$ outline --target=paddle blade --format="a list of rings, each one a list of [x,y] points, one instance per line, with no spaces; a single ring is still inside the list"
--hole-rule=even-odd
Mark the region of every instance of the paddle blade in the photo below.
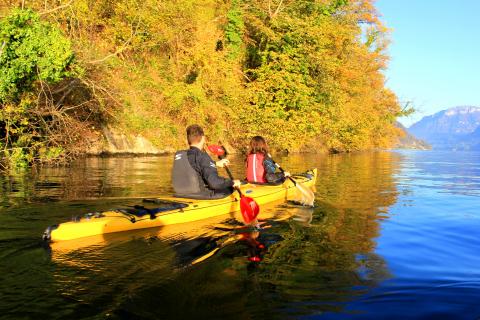
[[[315,196],[312,190],[302,184],[297,182],[296,188],[297,187],[298,202],[299,202],[304,205],[311,206],[313,207],[314,205]]]
[[[227,156],[226,155],[225,148],[223,146],[215,145],[212,145],[208,146],[209,151],[218,156],[219,157]]]
[[[243,196],[240,200],[240,207],[242,215],[244,220],[246,224],[250,223],[255,220],[258,215],[259,211],[259,207],[255,200],[249,197],[248,197]]]

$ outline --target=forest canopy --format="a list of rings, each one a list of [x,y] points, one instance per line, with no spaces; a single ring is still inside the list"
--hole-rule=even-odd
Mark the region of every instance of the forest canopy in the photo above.
[[[222,141],[242,150],[252,135],[264,135],[274,150],[311,151],[327,150],[336,152],[390,147],[401,133],[394,125],[397,118],[405,113],[393,92],[386,88],[383,71],[387,66],[388,29],[381,22],[372,0],[180,0],[172,1],[142,0],[34,0],[30,1],[6,0],[0,6],[0,145],[4,158],[14,164],[73,158],[86,152],[92,142],[102,138],[100,128],[108,125],[133,135],[141,134],[160,149],[171,150],[185,146],[184,129],[187,124],[197,123],[205,127],[211,141]]]

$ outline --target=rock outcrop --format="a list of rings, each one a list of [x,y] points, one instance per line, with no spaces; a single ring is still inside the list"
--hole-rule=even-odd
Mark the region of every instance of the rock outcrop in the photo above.
[[[103,139],[100,139],[92,144],[90,148],[87,150],[87,154],[92,155],[100,155],[104,154],[111,155],[129,154],[146,155],[160,155],[174,152],[173,148],[160,149],[154,146],[151,142],[141,135],[128,135],[117,129],[107,126],[102,128]]]

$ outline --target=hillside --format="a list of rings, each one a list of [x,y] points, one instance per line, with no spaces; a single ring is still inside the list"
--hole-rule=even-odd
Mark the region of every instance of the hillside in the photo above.
[[[463,141],[464,148],[468,150],[476,151],[480,151],[480,125],[476,130],[462,139]]]
[[[431,144],[434,149],[463,150],[467,150],[478,143],[476,129],[480,127],[480,107],[468,106],[460,106],[441,111],[430,116],[425,117],[410,127],[408,131],[417,137],[426,141]]]
[[[397,122],[396,126],[402,130],[403,134],[403,136],[399,138],[398,142],[396,143],[395,148],[402,149],[412,149],[427,150],[432,149],[430,145],[424,141],[417,138],[408,132],[407,128],[404,127],[401,123]]]
[[[248,0],[162,1],[150,0],[86,1],[35,1],[25,2],[26,7],[20,10],[18,1],[1,2],[0,42],[3,46],[0,61],[0,76],[1,140],[5,160],[11,164],[67,160],[83,154],[94,147],[98,151],[109,136],[121,136],[119,145],[135,147],[117,150],[141,152],[143,144],[150,150],[172,150],[185,147],[184,129],[188,124],[197,123],[205,127],[210,141],[221,141],[243,150],[252,135],[265,135],[273,149],[295,151],[329,151],[339,152],[392,146],[401,132],[393,123],[403,113],[393,92],[385,87],[385,79],[381,71],[387,67],[388,32],[380,20],[372,1],[318,0],[296,2]]]

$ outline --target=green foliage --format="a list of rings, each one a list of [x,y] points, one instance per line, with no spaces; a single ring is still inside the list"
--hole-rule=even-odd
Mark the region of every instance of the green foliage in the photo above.
[[[33,96],[25,96],[16,106],[10,103],[3,106],[0,110],[0,123],[2,124],[3,134],[3,154],[11,167],[24,167],[32,160],[34,156],[31,148],[29,148],[34,142],[34,136],[38,134],[34,130],[30,130],[31,123],[31,115],[29,114],[29,110],[32,106],[33,102]]]
[[[61,146],[50,146],[50,139],[49,134],[54,134],[48,126],[48,122],[52,121],[52,113],[44,108],[51,105],[49,94],[43,91],[42,87],[57,83],[68,77],[80,74],[81,69],[74,65],[74,57],[70,40],[63,35],[61,30],[49,22],[41,21],[39,15],[32,10],[13,9],[8,16],[0,21],[0,133],[2,141],[3,155],[10,167],[23,167],[37,159],[44,161],[49,161],[61,155],[64,150]]]
[[[6,150],[5,153],[6,159],[8,159],[8,163],[7,163],[10,168],[25,168],[29,165],[28,157],[27,153],[21,148],[16,147],[9,150]]]
[[[227,13],[227,23],[225,27],[225,37],[227,41],[229,50],[230,50],[229,55],[230,58],[234,59],[239,56],[242,48],[243,40],[242,40],[244,29],[244,23],[243,19],[242,12],[239,7],[238,0],[233,0],[231,9]]]
[[[69,40],[63,36],[61,30],[46,22],[40,21],[38,14],[30,10],[14,9],[6,18],[0,21],[0,103],[17,100],[22,93],[31,90],[34,82],[38,80],[55,83],[74,74],[72,67],[74,57]]]

